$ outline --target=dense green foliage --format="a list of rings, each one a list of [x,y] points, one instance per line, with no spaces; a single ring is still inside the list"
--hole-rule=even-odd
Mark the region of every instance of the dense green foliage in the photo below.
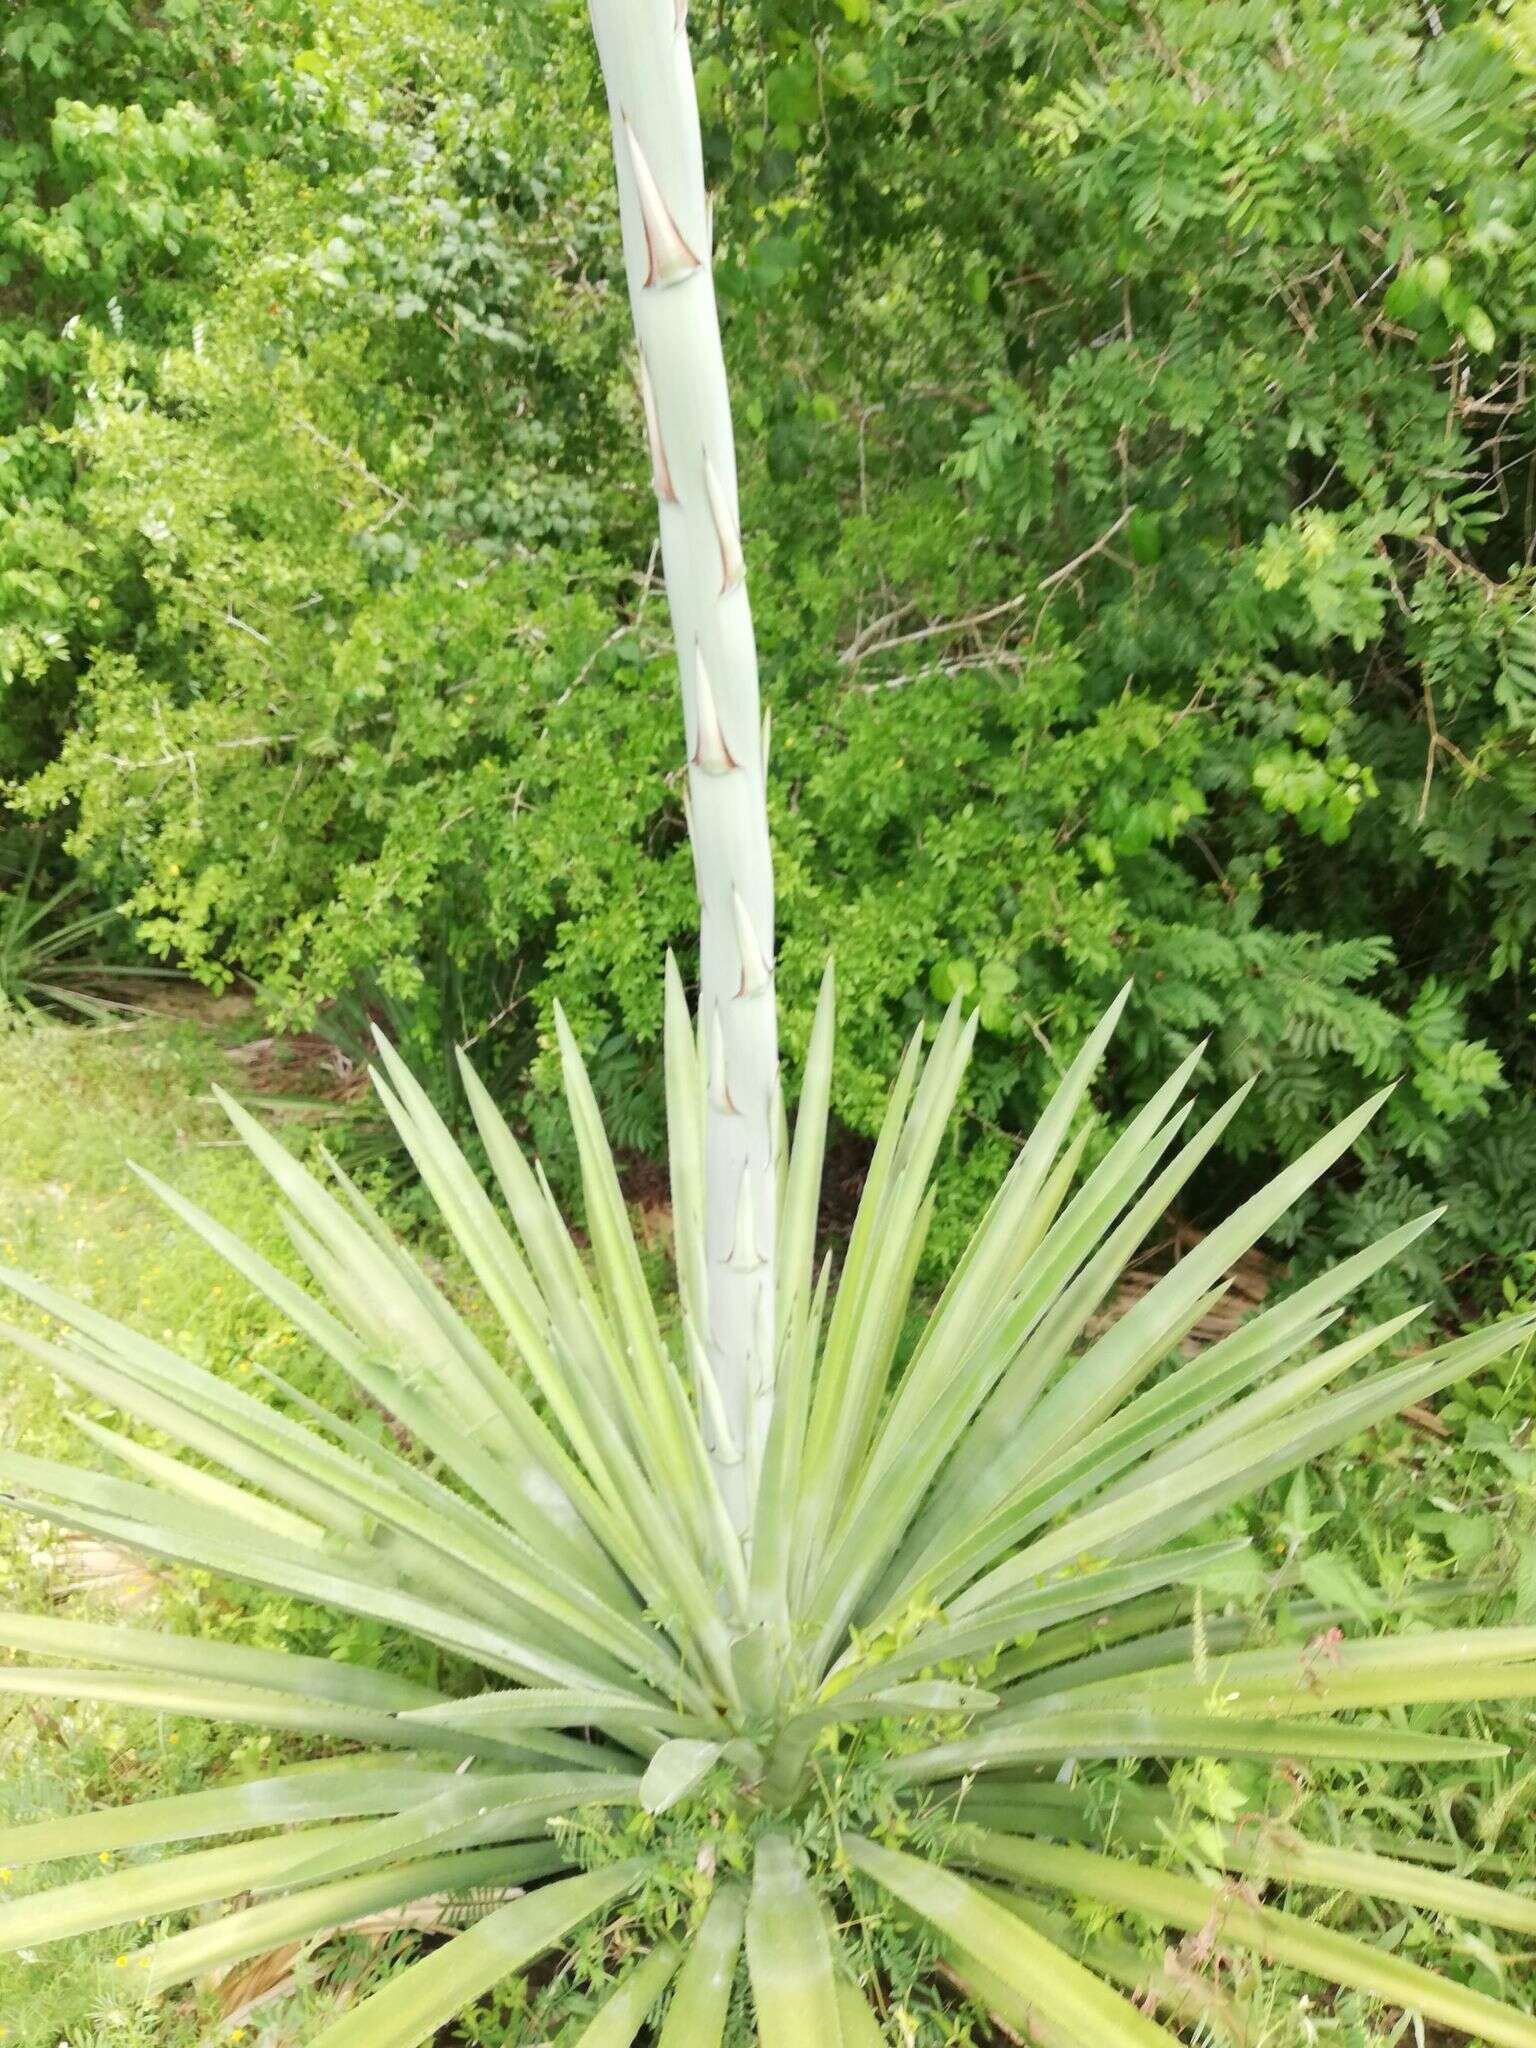
[[[904,1032],[958,989],[980,994],[984,1029],[934,1249],[952,1251],[1003,1150],[1127,970],[1138,978],[1111,1109],[1209,1031],[1208,1086],[1264,1071],[1216,1177],[1240,1185],[1383,1077],[1407,1076],[1356,1179],[1321,1192],[1297,1219],[1311,1243],[1359,1244],[1439,1191],[1451,1221],[1402,1288],[1484,1302],[1536,1236],[1536,1128],[1525,955],[1536,900],[1531,346],[1536,30],[1530,5],[1104,5],[775,0],[694,15],[774,763],[786,1041],[798,1054],[824,947],[836,945],[846,1001],[841,1104],[867,1132]],[[552,1079],[546,1025],[556,983],[599,1051],[594,1076],[621,1143],[652,1151],[661,1137],[656,956],[693,923],[669,648],[647,572],[653,526],[612,228],[606,139],[580,10],[395,0],[262,11],[262,24],[171,6],[147,30],[98,0],[22,10],[9,36],[29,81],[6,144],[7,506],[0,588],[6,762],[26,811],[65,817],[75,858],[151,949],[209,979],[248,974],[283,1019],[362,996],[448,1078],[447,1041],[478,1037],[501,1073]]]
[[[95,337],[105,333],[149,351],[188,329],[213,282],[212,207],[242,152],[262,147],[261,101],[273,83],[264,62],[235,38],[240,9],[169,0],[149,28],[117,0],[25,0],[8,11],[2,40],[8,92],[0,136],[0,618],[0,744],[9,773],[36,766],[57,744],[75,683],[95,649],[127,629],[130,615],[103,608],[110,585],[97,568],[89,508],[76,490],[80,459],[68,438],[89,388]]]

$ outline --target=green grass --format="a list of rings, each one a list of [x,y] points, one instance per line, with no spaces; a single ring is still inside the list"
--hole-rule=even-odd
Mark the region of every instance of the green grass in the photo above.
[[[323,1369],[133,1178],[130,1158],[166,1177],[281,1261],[285,1243],[266,1184],[208,1097],[210,1083],[240,1078],[226,1053],[242,1024],[166,1017],[96,1030],[47,1026],[0,1035],[0,1260],[33,1272],[240,1380],[270,1368],[318,1392]],[[1536,1373],[1529,1359],[1509,1364],[1440,1406],[1447,1437],[1399,1423],[1284,1488],[1247,1522],[1271,1567],[1287,1563],[1327,1598],[1354,1582],[1394,1590],[1463,1570],[1498,1581],[1487,1611],[1536,1619],[1536,1451],[1527,1442],[1536,1401]],[[390,1965],[404,1937],[347,1936],[298,1961],[296,1988],[247,2016],[230,2018],[209,1988],[147,2012],[129,2000],[116,1958],[144,1938],[133,1928],[0,1961],[0,2048],[194,2048],[243,2040],[246,2048],[301,2048],[318,2016]],[[273,1739],[101,1708],[65,1711],[23,1702],[0,1718],[0,1820],[137,1798],[247,1774],[275,1760]],[[56,1608],[378,1661],[401,1653],[376,1632],[183,1570],[164,1578],[10,1516],[0,1518],[0,1605]],[[1529,1764],[1536,1718],[1522,1707],[1477,1722],[1512,1748],[1508,1763],[1462,1776],[1371,1767],[1294,1788],[1309,1834],[1350,1842],[1364,1826],[1433,1841],[1457,1869],[1507,1883],[1536,1875],[1536,1772]],[[1324,2003],[1300,1978],[1243,1967],[1214,1971],[1238,2030],[1211,2036],[1261,2048],[1373,2048],[1393,2035],[1355,2002]],[[1411,1912],[1372,1922],[1356,1900],[1302,1893],[1293,1903],[1327,1923],[1382,1940],[1504,1996],[1536,2005],[1536,1972],[1509,1936],[1500,1943],[1513,1966],[1500,1976],[1482,1931]],[[52,1378],[9,1347],[0,1366],[0,1443],[44,1457],[88,1457]],[[1184,1769],[1189,1821],[1168,1860],[1198,1859],[1201,1818],[1285,1806],[1267,1772]],[[461,2040],[521,2044],[517,2007],[489,2000]],[[1132,1928],[1143,1948],[1160,1955],[1164,1937]],[[1465,1711],[1436,1710],[1445,1726],[1468,1727]]]

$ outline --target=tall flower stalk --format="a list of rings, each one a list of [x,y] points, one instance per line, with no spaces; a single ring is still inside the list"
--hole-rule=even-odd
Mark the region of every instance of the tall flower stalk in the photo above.
[[[738,1530],[746,1531],[771,1412],[775,1344],[774,1279],[779,1100],[776,1002],[773,981],[774,906],[757,659],[740,532],[734,435],[712,275],[711,224],[684,0],[592,0],[591,13],[610,106],[624,248],[667,589],[681,677],[687,750],[688,808],[700,909],[698,1043],[708,1087],[702,1113],[702,1262],[680,1259],[683,1302],[718,1481]]]

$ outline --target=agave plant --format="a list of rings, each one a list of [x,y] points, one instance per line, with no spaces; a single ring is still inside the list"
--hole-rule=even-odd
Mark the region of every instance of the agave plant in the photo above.
[[[606,1914],[656,1933],[581,2038],[611,2048],[657,2023],[666,2048],[723,2042],[743,1943],[757,2037],[769,2048],[884,2040],[861,1928],[897,1908],[983,2006],[1054,2041],[1132,2045],[1172,2038],[1093,1970],[1126,1971],[1124,1955],[1077,1955],[1063,1894],[1251,1948],[1512,2048],[1536,2044],[1536,2021],[1389,1952],[1258,1902],[1255,1881],[1364,1891],[1533,1934],[1536,1899],[1271,1827],[1203,1836],[1201,1875],[1168,1873],[1125,1852],[1160,1844],[1174,1801],[1158,1771],[1170,1759],[1473,1761],[1490,1745],[1418,1730],[1385,1708],[1536,1693],[1536,1628],[1444,1629],[1248,1649],[1242,1618],[1188,1619],[1195,1587],[1240,1541],[1200,1539],[1223,1507],[1523,1341],[1518,1323],[1372,1368],[1408,1318],[1326,1341],[1350,1294],[1431,1220],[1406,1225],[1186,1359],[1181,1343],[1222,1294],[1222,1274],[1359,1133],[1368,1103],[1101,1329],[1128,1258],[1216,1142],[1236,1103],[1185,1136],[1190,1057],[1086,1173],[1081,1112],[1115,1018],[1112,1012],[1068,1071],[915,1343],[902,1345],[932,1199],[930,1178],[974,1029],[951,1011],[926,1052],[916,1038],[895,1087],[836,1288],[812,1261],[834,1031],[829,975],[777,1201],[778,1362],[743,1535],[717,1471],[729,1428],[695,1345],[692,1383],[651,1297],[579,1051],[562,1025],[566,1085],[580,1151],[591,1253],[584,1256],[469,1065],[464,1080],[511,1228],[412,1075],[385,1045],[377,1088],[503,1335],[487,1343],[349,1184],[326,1188],[235,1103],[228,1112],[275,1181],[312,1288],[301,1287],[167,1185],[162,1199],[415,1439],[417,1459],[286,1392],[266,1400],[17,1273],[4,1277],[69,1335],[9,1334],[64,1381],[180,1447],[180,1458],[90,1423],[124,1477],[6,1454],[0,1476],[24,1512],[409,1632],[450,1653],[460,1684],[443,1692],[350,1663],[52,1617],[0,1616],[0,1642],[49,1662],[0,1666],[0,1691],[128,1706],[314,1735],[331,1756],[249,1782],[21,1827],[0,1840],[0,1864],[240,1838],[26,1895],[0,1909],[0,1942],[17,1947],[241,1897],[246,1904],[141,1948],[131,1973],[147,1992],[430,1893],[517,1892],[320,2034],[322,2048],[407,2048],[572,1930]],[[709,1081],[676,969],[667,976],[673,1189],[680,1228],[703,1204]],[[1148,1761],[1107,1822],[1095,1762]],[[1349,1619],[1303,1603],[1289,1618],[1311,1638]]]
[[[238,1902],[140,1948],[128,1973],[146,1993],[431,1894],[494,1899],[481,1918],[321,2031],[314,2048],[411,2048],[547,1951],[573,1940],[614,1966],[582,2043],[857,2048],[887,2040],[892,1941],[1016,2035],[1092,2048],[1171,2042],[1181,1984],[1124,1943],[1084,1936],[1074,1901],[1254,1952],[1509,2048],[1536,2048],[1536,2019],[1260,1895],[1264,1884],[1362,1892],[1532,1935],[1536,1901],[1366,1846],[1346,1852],[1281,1826],[1202,1827],[1181,1868],[1167,1869],[1178,1760],[1477,1762],[1497,1746],[1419,1728],[1402,1708],[1536,1693],[1536,1628],[1375,1632],[1314,1603],[1287,1603],[1291,1641],[1258,1640],[1241,1614],[1205,1611],[1199,1590],[1241,1546],[1229,1510],[1268,1482],[1526,1341],[1521,1321],[1392,1362],[1409,1318],[1346,1330],[1349,1297],[1430,1225],[1413,1222],[1188,1355],[1232,1265],[1359,1136],[1371,1102],[1241,1207],[1118,1317],[1104,1315],[1137,1248],[1215,1146],[1242,1097],[1187,1133],[1196,1050],[1115,1139],[1091,1147],[1089,1096],[1124,997],[1074,1060],[914,1341],[910,1334],[938,1157],[976,1028],[956,1010],[913,1041],[897,1079],[835,1286],[814,1241],[834,1060],[830,969],[812,1030],[792,1142],[778,1092],[764,758],[685,21],[673,0],[596,0],[653,463],[684,686],[703,933],[697,1014],[669,962],[665,1040],[677,1300],[652,1298],[578,1045],[559,1019],[565,1086],[580,1157],[586,1242],[578,1241],[467,1062],[463,1082],[496,1187],[485,1188],[422,1088],[382,1042],[377,1090],[483,1299],[466,1314],[342,1175],[323,1185],[233,1102],[228,1113],[276,1183],[306,1287],[164,1184],[155,1191],[397,1426],[385,1442],[275,1381],[259,1396],[15,1272],[2,1277],[63,1332],[9,1337],[126,1426],[85,1425],[110,1471],[5,1455],[0,1476],[22,1512],[412,1635],[448,1656],[438,1687],[353,1663],[51,1617],[0,1616],[0,1642],[40,1663],[0,1665],[0,1692],[212,1718],[314,1737],[325,1756],[249,1782],[16,1828],[0,1841],[6,1867],[174,1844],[181,1853],[29,1893],[0,1908],[0,1942],[17,1947]]]

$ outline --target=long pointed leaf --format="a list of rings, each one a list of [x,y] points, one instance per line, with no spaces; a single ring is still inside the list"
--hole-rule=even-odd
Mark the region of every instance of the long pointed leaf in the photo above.
[[[423,1961],[414,1963],[316,2037],[310,2048],[420,2048],[458,2011],[525,1966],[579,1924],[595,1916],[638,1882],[643,1866],[629,1862],[550,1884],[493,1912]]]
[[[561,1869],[567,1860],[555,1845],[538,1843],[429,1857],[262,1901],[166,1939],[133,1958],[145,1992],[152,1995],[250,1957],[270,1953],[286,1944],[343,1929],[356,1920],[438,1894],[513,1886]]]
[[[124,1868],[0,1904],[0,1953],[32,1946],[136,1920],[151,1921],[169,1913],[235,1895],[253,1887],[279,1883],[316,1853],[322,1839],[336,1846],[363,1838],[372,1824],[360,1821],[327,1828],[200,1850],[147,1865]]]
[[[831,1949],[819,1903],[807,1877],[803,1853],[784,1836],[771,1834],[761,1837],[756,1845],[753,1888],[746,1918],[746,1946],[761,2048],[806,2048],[810,2042],[836,2048],[841,2038]]]
[[[746,1897],[738,1885],[721,1885],[712,1896],[686,1954],[658,2040],[657,2048],[721,2048],[745,1927]]]
[[[334,1763],[308,1764],[247,1783],[36,1821],[0,1832],[0,1867],[11,1869],[64,1858],[190,1840],[321,1819],[343,1819],[398,1812],[439,1794],[454,1774],[446,1767],[406,1767],[381,1758],[363,1756]]]
[[[1236,1887],[1216,1887],[1085,1850],[1014,1841],[967,1830],[962,1843],[966,1861],[1018,1883],[1071,1893],[1195,1932],[1211,1927],[1217,1940],[1252,1947],[1271,1960],[1384,1999],[1499,2048],[1536,2048],[1536,2019],[1379,1948],[1277,1910],[1250,1903]]]
[[[1015,1727],[985,1732],[895,1759],[890,1774],[898,1782],[918,1783],[949,1779],[984,1770],[1077,1758],[1164,1757],[1284,1758],[1414,1762],[1491,1759],[1507,1753],[1499,1744],[1399,1729],[1290,1720],[1268,1721],[1189,1711],[1107,1707],[1100,1710],[1038,1715]]]
[[[662,1943],[630,1970],[577,2040],[574,2048],[631,2048],[639,2032],[678,1967],[680,1952],[671,1944]]]
[[[1048,2020],[1094,2048],[1171,2048],[1174,2039],[1055,1945],[1000,1907],[975,1885],[942,1867],[850,1835],[845,1843],[850,1862],[977,1959]]]

